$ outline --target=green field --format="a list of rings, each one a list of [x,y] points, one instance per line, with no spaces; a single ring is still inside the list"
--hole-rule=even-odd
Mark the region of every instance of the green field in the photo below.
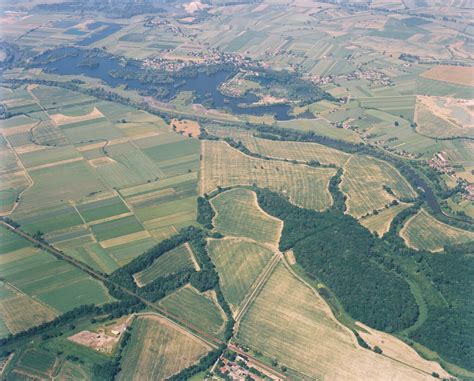
[[[248,190],[239,188],[230,190],[220,194],[210,201],[216,212],[214,223],[216,230],[225,235],[232,236],[249,238],[262,243],[277,244],[282,226],[282,222],[263,212],[258,205],[256,194]]]
[[[83,272],[64,261],[57,259],[52,255],[35,248],[30,250],[4,251],[1,257],[2,263],[0,276],[16,288],[27,295],[34,298],[48,306],[53,310],[59,312],[65,312],[83,304],[102,304],[112,300],[103,285]],[[24,245],[24,240],[16,235],[13,239],[10,233],[6,234],[3,227],[0,234],[8,237],[10,247]],[[27,247],[31,247],[28,242]]]
[[[158,258],[148,267],[144,270],[134,275],[134,279],[139,286],[143,286],[162,276],[169,275],[185,269],[195,269],[196,265],[193,256],[192,250],[188,244],[184,244],[173,249]]]
[[[86,204],[78,205],[77,208],[79,212],[86,222],[94,221],[129,212],[129,210],[123,203],[119,197],[114,197],[106,199],[88,203]]]
[[[474,241],[474,233],[449,226],[437,220],[426,211],[423,208],[419,213],[407,221],[400,232],[400,236],[404,239],[407,245],[419,250],[426,250],[434,252],[442,250],[447,245],[459,244],[467,242]]]
[[[26,351],[19,360],[19,366],[31,369],[44,373],[48,374],[52,369],[55,363],[55,357],[52,355],[45,352],[41,352],[34,350]]]
[[[187,322],[191,325],[205,332],[208,332],[220,337],[224,328],[225,316],[222,310],[218,305],[212,290],[205,294],[200,293],[190,286],[186,286],[163,299],[159,303],[164,309],[176,316]]]
[[[257,279],[274,254],[272,251],[267,248],[252,242],[248,242],[238,238],[233,238],[229,239],[225,238],[220,240],[210,240],[208,246],[209,254],[215,265],[220,275],[221,288],[233,311],[237,311],[242,302],[251,289]]]
[[[137,380],[163,380],[198,361],[200,357],[206,354],[210,348],[200,340],[168,321],[155,315],[144,315],[136,318],[132,327],[132,335],[122,356],[121,370],[117,379],[121,381]]]
[[[105,222],[92,225],[91,229],[95,236],[98,240],[103,241],[114,238],[138,232],[143,230],[142,226],[137,220],[134,216],[129,216],[120,218]]]

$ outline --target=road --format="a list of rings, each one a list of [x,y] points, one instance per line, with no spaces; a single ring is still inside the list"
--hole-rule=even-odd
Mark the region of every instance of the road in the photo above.
[[[224,341],[199,329],[187,321],[172,314],[155,304],[140,296],[134,292],[114,282],[112,282],[105,276],[79,261],[63,253],[47,243],[37,240],[21,230],[15,228],[6,222],[0,220],[0,224],[35,245],[47,252],[59,257],[73,266],[81,270],[98,280],[114,286],[121,291],[126,294],[137,299],[158,314],[174,323],[179,325],[190,333],[201,338],[214,348],[225,343]]]
[[[107,277],[91,268],[79,261],[67,255],[48,244],[32,237],[26,233],[16,228],[4,221],[0,219],[0,225],[6,228],[47,252],[59,257],[73,266],[83,271],[92,277],[107,284],[111,284],[124,293],[137,299],[159,315],[193,335],[204,341],[214,348],[224,344],[236,352],[247,357],[257,365],[271,373],[276,375],[280,379],[284,380],[288,378],[272,368],[235,346],[227,343],[220,339],[199,329],[189,322],[170,313],[159,306],[138,295],[134,292],[114,282],[111,282]],[[274,256],[279,259],[281,256]]]

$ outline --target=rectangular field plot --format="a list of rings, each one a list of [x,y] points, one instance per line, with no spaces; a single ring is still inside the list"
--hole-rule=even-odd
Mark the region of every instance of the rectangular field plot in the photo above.
[[[102,304],[112,300],[102,284],[83,272],[64,261],[56,259],[54,256],[39,249],[33,248],[28,252],[20,250],[5,252],[1,255],[2,264],[0,272],[0,276],[21,292],[36,299],[40,302],[45,304],[55,311],[65,312],[83,304]],[[10,247],[14,246],[11,234],[5,234],[5,228],[1,228],[1,236],[9,236]],[[18,236],[17,240],[25,241]],[[25,247],[32,247],[29,243]]]
[[[99,241],[103,241],[118,237],[127,235],[143,231],[143,227],[137,220],[134,216],[129,216],[120,218],[105,222],[92,225],[91,229],[94,234]]]
[[[347,196],[346,202],[348,213],[357,218],[361,217],[367,213],[384,208],[386,204],[390,203],[393,199],[402,197],[406,198],[415,197],[415,193],[409,184],[400,174],[397,170],[385,162],[367,157],[355,155],[348,160],[344,166],[344,173],[341,185],[341,189]],[[388,193],[383,187],[384,185],[390,187],[395,195],[395,197]]]
[[[202,331],[211,333],[219,337],[222,335],[225,324],[226,316],[218,304],[214,291],[210,291],[205,293],[201,293],[192,287],[188,285],[168,296],[160,301],[159,305],[172,314],[187,322],[192,326]]]
[[[78,225],[82,225],[83,222],[80,216],[74,208],[68,205],[66,205],[53,208],[44,209],[33,213],[17,214],[15,220],[21,224],[23,230],[31,234],[33,234],[39,231],[47,233],[57,230],[67,229]]]
[[[114,197],[110,198],[104,199],[97,201],[91,202],[84,204],[78,205],[77,208],[83,219],[87,222],[95,221],[114,216],[130,212],[130,211],[127,207],[122,201],[119,197]]]
[[[326,136],[337,139],[344,140],[355,143],[361,142],[361,138],[354,132],[350,130],[345,129],[337,128],[333,126],[326,121],[322,119],[300,119],[296,120],[293,120],[281,122],[278,122],[278,126],[284,128],[303,131],[314,131],[316,134]]]
[[[366,108],[372,109],[373,108],[385,111],[396,116],[403,115],[405,119],[414,120],[415,96],[395,96],[391,97],[389,96],[387,97],[365,98],[358,98],[361,107]]]
[[[213,223],[217,231],[225,235],[246,237],[262,243],[267,243],[277,245],[279,241],[281,231],[283,227],[283,222],[267,214],[259,207],[255,192],[244,189],[231,189],[220,194],[212,199],[211,203],[216,212]]]
[[[31,212],[32,210],[51,206],[69,200],[76,200],[87,196],[92,193],[104,191],[105,189],[98,177],[91,170],[84,161],[75,162],[31,171],[30,174],[34,182],[33,186],[24,192],[20,205],[15,212],[19,214],[23,211]]]
[[[400,232],[400,236],[404,239],[407,245],[418,250],[426,250],[434,252],[442,250],[446,245],[459,244],[474,241],[474,233],[456,228],[452,227],[437,220],[426,211],[423,208],[419,213],[407,221]]]
[[[144,238],[128,242],[122,243],[112,246],[105,248],[105,252],[109,254],[119,266],[122,266],[129,262],[134,258],[142,254],[158,242],[151,238]]]
[[[121,381],[158,380],[163,380],[199,361],[200,357],[206,354],[211,348],[199,339],[166,320],[155,315],[143,315],[136,318],[132,327],[132,335],[125,349],[122,357],[121,370],[117,379]]]
[[[160,277],[176,273],[177,272],[188,269],[200,270],[194,258],[191,247],[186,243],[164,254],[157,259],[146,269],[134,275],[135,282],[141,287],[151,282]]]
[[[270,249],[252,242],[248,242],[238,238],[233,238],[229,239],[225,238],[220,240],[208,240],[208,247],[209,253],[219,273],[222,290],[233,311],[236,312],[257,279],[274,254]]]
[[[261,353],[268,359],[276,359],[279,365],[288,367],[290,379],[339,379],[364,380],[374,369],[378,369],[378,379],[424,379],[429,380],[431,375],[361,348],[350,331],[335,320],[329,308],[319,295],[296,278],[283,264],[279,264],[270,277],[242,320],[236,337],[240,342]]]
[[[136,216],[144,225],[147,230],[158,240],[162,240],[175,233],[181,228],[196,223],[196,213],[197,207],[196,203],[197,189],[197,172],[193,172],[141,185],[120,190],[121,195],[125,198],[126,202],[133,208]]]
[[[178,135],[180,140],[170,143],[143,148],[143,152],[157,164],[167,177],[183,174],[189,171],[197,171],[199,164],[199,140],[192,138],[185,138]]]
[[[293,203],[310,209],[321,210],[327,209],[332,203],[332,199],[328,189],[328,183],[330,178],[335,175],[335,169],[329,168],[315,168],[303,165],[297,165],[285,162],[278,162],[252,158],[231,147],[224,142],[202,140],[202,159],[200,192],[202,195],[220,187],[255,184],[260,187],[267,188],[288,196]]]

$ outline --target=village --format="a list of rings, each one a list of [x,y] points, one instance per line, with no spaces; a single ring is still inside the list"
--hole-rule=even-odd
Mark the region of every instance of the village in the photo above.
[[[282,381],[282,379],[274,374],[269,372],[256,364],[250,359],[247,356],[239,354],[229,349],[222,354],[217,364],[215,371],[216,374],[226,380],[239,381],[260,381],[267,380]]]

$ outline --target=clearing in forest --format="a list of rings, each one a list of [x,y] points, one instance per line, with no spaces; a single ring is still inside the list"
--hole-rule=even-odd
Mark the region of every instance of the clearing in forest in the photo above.
[[[145,286],[160,277],[168,275],[187,269],[192,269],[199,270],[199,267],[195,259],[189,244],[187,243],[179,246],[162,255],[153,262],[154,263],[144,270],[134,275],[135,282],[141,287]]]
[[[376,214],[373,214],[365,218],[359,220],[360,223],[370,231],[374,233],[375,231],[379,237],[383,236],[387,232],[389,231],[392,222],[395,217],[402,211],[412,205],[408,203],[399,203],[398,205],[387,208],[381,211]]]
[[[265,213],[259,206],[255,192],[246,189],[239,188],[226,191],[218,195],[210,201],[216,212],[213,223],[217,231],[228,236],[246,237],[262,243],[277,245],[279,240],[280,234],[283,227],[283,222]]]
[[[213,290],[202,293],[191,286],[187,285],[166,297],[159,302],[159,305],[172,314],[180,318],[200,330],[211,333],[218,336],[222,334],[224,328],[226,317],[218,303],[215,294]]]

